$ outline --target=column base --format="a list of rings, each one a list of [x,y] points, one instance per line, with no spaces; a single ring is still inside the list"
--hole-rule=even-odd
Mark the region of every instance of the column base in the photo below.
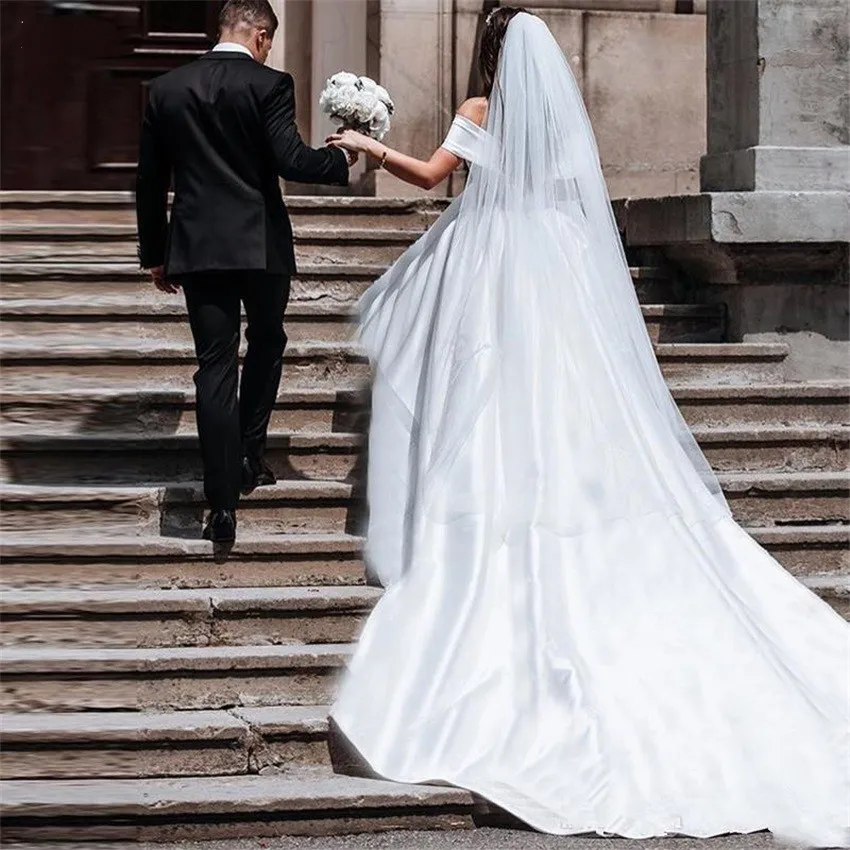
[[[618,202],[613,206],[630,252],[659,254],[687,276],[689,299],[701,303],[722,303],[727,306],[729,341],[762,341],[781,340],[789,344],[788,377],[795,380],[850,379],[850,303],[848,296],[850,253],[850,192],[782,192],[712,193]]]

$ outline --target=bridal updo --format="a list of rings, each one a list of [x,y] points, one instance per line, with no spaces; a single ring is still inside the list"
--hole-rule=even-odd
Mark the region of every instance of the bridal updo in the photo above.
[[[521,13],[528,13],[526,9],[521,7],[503,6],[493,10],[487,17],[481,39],[478,56],[478,65],[483,87],[483,95],[489,98],[496,76],[500,54],[508,26],[512,18]]]

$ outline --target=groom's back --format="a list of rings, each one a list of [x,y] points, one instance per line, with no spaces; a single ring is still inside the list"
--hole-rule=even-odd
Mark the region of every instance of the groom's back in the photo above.
[[[171,215],[169,269],[173,275],[199,270],[232,269],[235,265],[276,269],[291,266],[290,252],[291,232],[281,197],[274,156],[265,130],[263,104],[284,76],[238,52],[212,52],[157,79],[151,86],[150,103],[155,114],[160,138],[172,167],[175,197]],[[266,227],[271,227],[282,239],[266,239]],[[235,256],[246,258],[238,263]]]
[[[294,83],[291,75],[265,67],[247,54],[228,48],[214,51],[153,81],[143,124],[136,187],[140,261],[146,269],[165,264],[169,276],[215,271],[262,271],[287,274],[296,270],[292,231],[281,194],[279,178],[301,182],[348,185],[348,169],[345,155],[337,148],[313,149],[304,143],[296,128]],[[170,224],[166,220],[167,191],[172,178],[175,192]]]
[[[257,188],[265,180],[276,184],[274,164],[264,132],[262,105],[282,75],[258,63],[246,55],[228,52],[211,52],[192,63],[163,76],[152,84],[151,95],[162,128],[166,131],[177,192],[191,192],[210,188],[195,185],[194,179],[203,176],[243,182]]]

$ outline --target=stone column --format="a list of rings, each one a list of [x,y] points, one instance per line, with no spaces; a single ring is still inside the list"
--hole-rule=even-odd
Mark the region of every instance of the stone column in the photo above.
[[[272,6],[278,19],[279,25],[278,30],[275,35],[271,52],[267,61],[267,65],[278,70],[285,70],[286,15],[286,0],[270,0]]]
[[[709,0],[707,11],[708,152],[701,163],[701,194],[629,201],[617,207],[628,247],[659,249],[694,281],[694,300],[722,302],[728,306],[730,340],[782,340],[789,345],[788,379],[850,378],[850,305],[848,301],[848,268],[850,261],[850,66],[848,62],[850,5],[844,0]]]
[[[387,140],[393,147],[418,157],[427,158],[440,145],[451,122],[456,107],[453,80],[453,21],[454,13],[452,0],[380,0],[379,38],[379,81],[388,89],[397,106],[393,120],[391,135]],[[375,172],[375,190],[377,195],[404,196],[421,194],[420,190],[403,183],[385,171]],[[433,194],[446,195],[446,186],[434,189]]]
[[[850,4],[842,0],[714,0],[708,4],[707,86],[708,90],[708,152],[701,162],[701,186],[704,191],[766,190],[850,190],[850,70],[847,59],[850,30]]]
[[[270,0],[279,20],[279,26],[267,64],[275,69],[289,72],[293,77],[295,85],[296,105],[296,121],[303,136],[309,140],[312,121],[312,28],[313,0]]]

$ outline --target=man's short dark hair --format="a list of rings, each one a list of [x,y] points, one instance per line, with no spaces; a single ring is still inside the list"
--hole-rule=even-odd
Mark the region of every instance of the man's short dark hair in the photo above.
[[[269,0],[227,0],[222,7],[219,18],[220,31],[232,30],[237,29],[241,25],[256,28],[266,29],[271,37],[273,36],[278,26],[278,19],[271,5]]]

